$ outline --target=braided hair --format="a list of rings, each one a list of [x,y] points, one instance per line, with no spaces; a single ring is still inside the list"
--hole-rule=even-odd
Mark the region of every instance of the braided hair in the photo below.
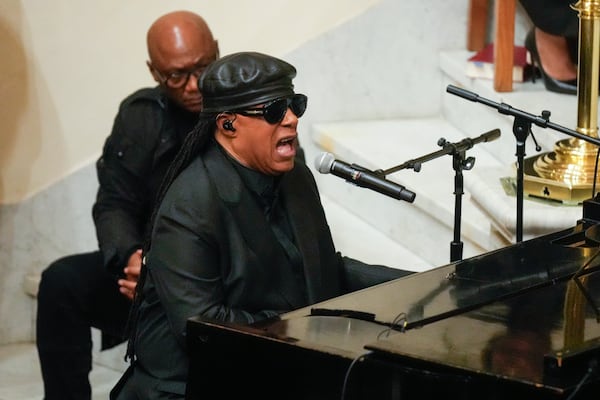
[[[127,350],[125,356],[125,360],[134,361],[135,357],[135,339],[140,308],[143,298],[143,289],[147,275],[147,269],[145,261],[145,256],[150,249],[153,229],[160,205],[172,183],[181,172],[200,154],[205,150],[208,144],[213,137],[216,127],[216,113],[202,113],[196,125],[186,136],[179,151],[169,167],[161,183],[154,204],[149,223],[144,234],[142,250],[142,263],[139,277],[125,330],[128,340]]]

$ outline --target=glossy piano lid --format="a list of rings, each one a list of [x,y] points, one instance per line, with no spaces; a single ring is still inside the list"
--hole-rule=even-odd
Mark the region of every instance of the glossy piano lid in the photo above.
[[[600,325],[594,305],[589,303],[579,287],[572,280],[548,286],[484,306],[476,310],[430,324],[418,329],[410,330],[367,344],[366,348],[385,358],[391,355],[421,362],[431,366],[440,365],[476,374],[483,374],[498,378],[511,380],[561,393],[576,386],[585,374],[590,364],[600,354]],[[584,286],[595,302],[600,305],[600,274],[592,273],[585,278]]]
[[[215,335],[221,338],[208,347],[220,343],[224,346],[245,336],[262,343],[276,344],[283,357],[291,350],[301,354],[324,353],[341,357],[351,361],[362,357],[402,369],[442,371],[459,376],[482,376],[563,394],[573,389],[585,374],[590,361],[600,357],[600,326],[597,306],[600,302],[600,260],[597,242],[590,238],[596,234],[577,227],[548,235],[476,257],[405,277],[281,315],[281,319],[265,321],[251,326],[233,326],[226,324],[190,319],[191,335]],[[576,274],[578,281],[571,279]]]
[[[281,337],[289,335],[306,347],[306,337],[312,348],[329,347],[337,340],[337,352],[352,350],[353,354],[361,354],[360,342],[377,357],[398,357],[409,360],[499,377],[560,392],[575,385],[585,371],[591,355],[600,354],[600,326],[597,306],[600,302],[600,260],[597,243],[586,236],[585,228],[576,227],[479,256],[346,295],[300,310],[285,314],[280,325],[286,327]],[[345,339],[343,315],[351,319],[364,319],[359,322],[344,321],[353,328],[347,332],[354,339]],[[334,315],[337,310],[340,320],[326,322],[324,314]],[[575,273],[580,273],[579,286],[572,278]],[[353,345],[346,348],[345,342]]]
[[[412,329],[455,315],[462,314],[499,300],[509,298],[525,292],[567,280],[598,253],[598,244],[586,242],[585,230],[580,226],[530,240],[485,254],[460,261],[336,298],[309,307],[284,314],[283,318],[290,318],[300,315],[309,315],[313,309],[332,311],[348,310],[370,316],[377,323],[388,326],[392,325],[399,330]]]

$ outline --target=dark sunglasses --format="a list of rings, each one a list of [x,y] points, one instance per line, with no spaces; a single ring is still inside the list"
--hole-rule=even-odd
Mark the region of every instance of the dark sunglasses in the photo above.
[[[258,108],[255,108],[243,110],[235,110],[231,112],[246,116],[260,116],[264,117],[265,121],[271,124],[276,124],[282,121],[288,108],[291,108],[292,112],[299,118],[304,114],[307,106],[307,96],[302,94],[296,94],[291,97],[288,97],[276,99]]]

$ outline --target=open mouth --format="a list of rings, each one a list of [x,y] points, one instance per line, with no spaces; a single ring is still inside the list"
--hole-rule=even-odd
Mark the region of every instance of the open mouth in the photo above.
[[[296,153],[296,135],[291,137],[283,138],[277,142],[277,153],[281,156],[286,158],[289,157],[294,157]]]

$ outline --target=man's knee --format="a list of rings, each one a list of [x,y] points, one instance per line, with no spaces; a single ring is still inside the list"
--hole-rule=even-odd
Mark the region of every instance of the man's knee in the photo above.
[[[61,289],[65,286],[69,276],[68,272],[70,264],[65,264],[62,259],[55,261],[51,264],[42,272],[38,292],[38,299],[44,297],[49,292],[59,291]]]
[[[47,295],[60,296],[71,293],[73,289],[89,287],[91,282],[97,279],[95,270],[103,267],[94,265],[101,261],[101,257],[93,253],[86,253],[67,256],[59,259],[53,262],[42,272],[38,292],[38,299],[43,298]]]

